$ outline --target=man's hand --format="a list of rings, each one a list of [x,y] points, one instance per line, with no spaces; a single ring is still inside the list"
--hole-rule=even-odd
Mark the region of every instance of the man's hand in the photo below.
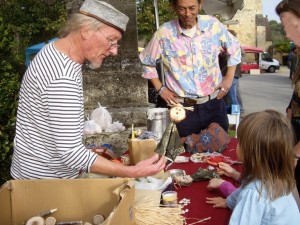
[[[230,66],[227,68],[227,72],[226,74],[223,78],[221,83],[220,84],[216,89],[216,90],[218,89],[221,91],[218,94],[217,99],[220,99],[224,97],[228,92],[231,86],[233,81],[236,68],[236,66]]]
[[[161,94],[160,95],[168,105],[172,105],[171,102],[178,103],[180,103],[177,98],[177,95],[171,91],[166,87],[165,88]]]
[[[213,205],[213,208],[227,208],[226,199],[219,197],[215,197],[211,198],[207,197],[206,199],[206,203],[209,204]]]
[[[163,155],[159,160],[159,155],[156,153],[155,155],[148,159],[141,161],[132,168],[133,170],[133,171],[132,177],[138,178],[139,177],[143,177],[150,176],[154,175],[158,173],[165,168],[166,160],[166,159]]]
[[[152,77],[151,82],[155,89],[159,94],[164,101],[165,101],[169,106],[172,100],[175,103],[179,103],[178,99],[177,98],[178,96],[163,85],[159,79],[160,78],[153,78]],[[163,87],[163,90],[160,89]]]
[[[130,177],[135,178],[155,175],[165,168],[166,160],[164,156],[162,156],[159,160],[159,156],[156,152],[156,154],[151,157],[151,158],[141,161],[137,164],[133,166],[128,166],[121,164],[117,164],[101,156],[98,156],[96,160],[92,165],[90,168],[90,172],[95,173],[103,174],[111,176],[122,177]]]
[[[232,84],[232,79],[226,79],[226,77],[223,77],[223,79],[221,83],[221,84],[216,88],[220,90],[217,96],[217,99],[220,99],[224,97],[228,92]]]

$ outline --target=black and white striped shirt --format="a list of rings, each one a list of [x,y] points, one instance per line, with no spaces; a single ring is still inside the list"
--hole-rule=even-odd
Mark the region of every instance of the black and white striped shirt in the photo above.
[[[52,43],[45,46],[36,56],[32,62],[24,75],[20,91],[18,106],[16,130],[16,134],[14,142],[14,150],[11,169],[11,175],[16,179],[62,178],[74,178],[78,177],[80,171],[89,171],[90,166],[95,162],[97,155],[86,149],[83,144],[82,140],[84,121],[84,111],[82,81],[82,66],[69,58],[64,54],[57,51]]]

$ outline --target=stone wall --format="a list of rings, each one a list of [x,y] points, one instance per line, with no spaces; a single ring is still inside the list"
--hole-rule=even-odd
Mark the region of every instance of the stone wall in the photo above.
[[[264,26],[257,26],[256,31],[256,35],[257,33],[256,37],[257,47],[258,47],[264,50],[265,51],[267,51],[267,46],[268,48],[267,44],[265,36],[266,38],[266,27]]]
[[[99,70],[91,70],[87,68],[84,69],[84,85],[85,105],[87,110],[94,109],[99,101],[103,106],[112,107],[137,106],[144,106],[148,104],[147,85],[147,81],[141,77],[142,71],[138,57],[137,33],[136,8],[135,0],[111,0],[107,2],[130,17],[127,29],[120,42],[121,47],[119,48],[118,55],[112,58],[107,58]]]
[[[146,111],[154,106],[148,103],[148,85],[147,80],[141,77],[142,73],[142,68],[138,56],[137,26],[136,15],[136,4],[135,0],[110,0],[106,1],[125,14],[130,17],[127,29],[120,42],[121,46],[116,57],[107,58],[100,69],[94,70],[85,67],[83,71],[84,88],[85,114],[89,115],[92,110],[98,107],[98,102],[103,106],[105,106],[112,116],[113,122],[118,121],[122,123],[127,130],[122,132],[108,133],[100,133],[102,134],[84,136],[84,144],[93,144],[100,145],[104,143],[108,143],[112,145],[115,152],[119,155],[128,149],[127,144],[128,135],[132,132],[129,129],[133,123],[135,127],[145,127],[147,123],[147,118]]]
[[[244,2],[245,6],[244,6],[243,10],[237,12],[237,13],[232,20],[234,20],[238,21],[238,24],[234,25],[228,25],[229,29],[233,29],[237,32],[237,36],[241,44],[241,45],[252,46],[256,46],[265,49],[266,47],[266,34],[265,27],[261,27],[257,28],[256,19],[256,15],[258,15],[262,14],[262,0],[244,0]]]

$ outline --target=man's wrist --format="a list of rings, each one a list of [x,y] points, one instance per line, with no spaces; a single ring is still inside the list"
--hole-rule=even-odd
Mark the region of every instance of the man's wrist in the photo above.
[[[234,74],[232,75],[230,74],[229,76],[229,74],[224,77],[229,80],[233,80],[234,78]]]
[[[163,84],[158,91],[158,95],[161,95],[162,93],[166,88]]]

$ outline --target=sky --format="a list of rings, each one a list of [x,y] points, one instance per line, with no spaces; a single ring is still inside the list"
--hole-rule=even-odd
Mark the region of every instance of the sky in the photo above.
[[[263,4],[263,14],[264,16],[268,15],[269,22],[271,20],[277,20],[275,21],[280,22],[280,20],[278,16],[275,11],[275,9],[278,3],[282,1],[280,0],[262,0]]]

